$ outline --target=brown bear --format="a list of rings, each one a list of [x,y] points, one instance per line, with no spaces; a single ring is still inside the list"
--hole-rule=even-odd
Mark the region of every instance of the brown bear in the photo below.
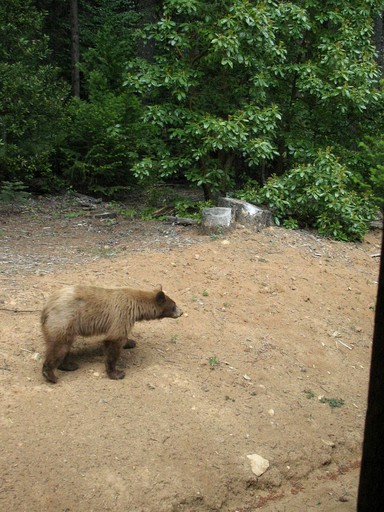
[[[135,321],[169,318],[179,318],[184,312],[162,290],[161,286],[153,291],[144,291],[127,288],[106,289],[98,287],[77,285],[79,286],[67,286],[54,293],[48,300],[41,314],[41,320],[42,330],[46,344],[46,355],[42,370],[43,375],[49,382],[56,383],[58,379],[53,371],[57,368],[67,371],[77,370],[78,365],[68,359],[69,352],[76,336],[106,335],[104,342],[106,350],[106,369],[108,376],[112,379],[122,379],[125,375],[124,371],[116,369],[116,364],[122,347],[127,340]]]

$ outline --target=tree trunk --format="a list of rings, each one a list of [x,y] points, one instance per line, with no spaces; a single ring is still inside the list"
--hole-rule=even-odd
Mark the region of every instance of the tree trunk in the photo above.
[[[384,420],[384,303],[384,238],[383,236],[378,292],[376,305],[375,322],[372,350],[367,412],[366,417],[360,478],[357,512],[382,512],[384,505]]]
[[[157,13],[158,7],[162,3],[158,0],[138,0],[137,4],[139,12],[142,16],[142,25],[145,26],[156,21],[157,17]],[[153,39],[144,41],[142,41],[138,48],[138,53],[139,57],[143,58],[149,61],[153,61],[155,50],[155,43]]]
[[[203,183],[202,186],[205,201],[209,201],[213,199],[213,196],[211,188],[208,184]]]
[[[72,73],[72,94],[76,97],[80,97],[80,74],[78,66],[80,57],[79,42],[78,12],[78,0],[70,0],[70,15],[71,37],[71,51]]]

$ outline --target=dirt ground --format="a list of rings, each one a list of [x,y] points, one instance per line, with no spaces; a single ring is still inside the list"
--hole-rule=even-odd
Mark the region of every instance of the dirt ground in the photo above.
[[[176,226],[162,222],[95,218],[95,213],[105,210],[105,204],[92,209],[51,198],[40,198],[17,212],[3,212],[0,219],[0,509],[18,512],[105,512],[164,512],[339,511],[355,511],[364,421],[378,272],[381,231],[371,231],[362,244],[334,242],[305,231],[291,231],[275,227],[256,232],[240,226],[225,236],[203,236],[196,227]],[[58,384],[47,384],[40,373],[44,351],[38,315],[47,296],[62,285],[78,283],[151,289],[159,283],[186,313],[179,319],[137,323],[132,332],[138,347],[123,352],[119,365],[127,370],[125,380],[113,381],[106,378],[101,340],[78,340],[73,353],[81,368],[75,372],[58,372]],[[269,468],[259,478],[252,472],[250,454],[258,454],[269,461]]]

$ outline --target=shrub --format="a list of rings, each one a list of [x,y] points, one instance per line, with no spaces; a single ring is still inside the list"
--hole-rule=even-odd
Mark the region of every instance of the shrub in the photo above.
[[[87,193],[93,193],[115,198],[119,193],[132,187],[137,182],[131,172],[132,161],[137,157],[137,142],[140,136],[141,126],[137,122],[137,103],[134,97],[126,93],[121,94],[109,92],[97,97],[91,97],[89,101],[74,99],[69,109],[70,115],[67,130],[68,135],[62,150],[62,164],[66,181],[77,190]]]
[[[299,226],[311,226],[317,228],[320,234],[331,237],[338,240],[355,241],[361,240],[368,229],[369,222],[374,218],[376,208],[372,197],[368,193],[363,196],[357,194],[353,189],[352,174],[340,163],[328,148],[327,150],[319,152],[317,157],[312,164],[297,167],[279,177],[274,176],[268,180],[265,186],[257,196],[258,201],[268,204],[273,210],[277,224],[287,223],[293,226],[293,218],[297,221]]]
[[[360,158],[368,169],[368,182],[372,189],[372,190],[376,204],[384,211],[384,139],[381,134],[376,136],[367,136],[359,146],[360,152],[359,154]]]
[[[26,190],[27,187],[20,181],[4,181],[0,187],[0,203],[11,204],[19,204],[23,203],[27,200],[30,195]]]

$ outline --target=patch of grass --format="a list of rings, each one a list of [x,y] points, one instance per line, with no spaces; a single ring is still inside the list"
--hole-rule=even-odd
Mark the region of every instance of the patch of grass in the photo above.
[[[208,297],[209,293],[208,294],[208,290],[205,289],[202,293],[202,294],[204,297]]]
[[[215,233],[211,233],[210,236],[210,240],[213,241],[220,239],[224,236],[224,232],[222,227],[221,226],[217,226],[216,231]]]
[[[330,398],[322,397],[320,400],[321,403],[328,403],[331,408],[338,408],[342,407],[345,403],[346,402],[342,399]]]
[[[150,207],[152,208],[145,208],[140,212],[140,216],[141,220],[152,220],[154,219],[153,215],[156,210],[157,209]]]
[[[212,201],[196,201],[185,198],[174,201],[174,206],[176,215],[180,217],[186,217],[194,219],[201,223],[202,217],[202,210],[213,206]]]
[[[132,220],[136,217],[137,213],[135,209],[133,208],[122,208],[117,211],[118,214],[127,219]]]
[[[83,215],[83,212],[78,212],[74,211],[72,212],[68,212],[64,213],[64,217],[69,219],[76,218],[77,218]]]
[[[328,403],[331,408],[339,408],[343,406],[345,402],[343,399],[330,398],[324,397],[322,397],[318,400],[322,403]],[[305,389],[304,392],[305,394],[307,399],[312,399],[315,397],[315,393],[310,389]]]

